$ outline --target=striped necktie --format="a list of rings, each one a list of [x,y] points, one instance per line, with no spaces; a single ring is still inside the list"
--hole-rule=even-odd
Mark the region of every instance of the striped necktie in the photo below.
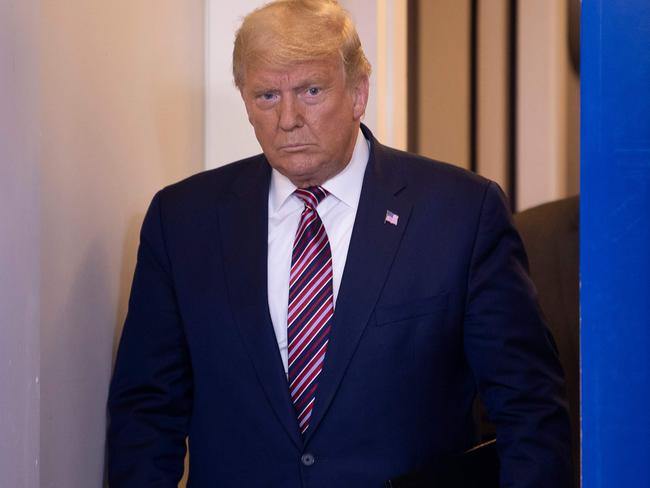
[[[295,408],[301,433],[304,434],[308,428],[314,404],[318,382],[318,377],[321,372],[327,348],[333,313],[333,279],[331,251],[325,228],[316,209],[318,205],[329,193],[319,186],[302,189],[298,189],[293,193],[304,202],[304,206],[294,243],[291,262],[287,327],[288,339],[288,379],[291,398]]]

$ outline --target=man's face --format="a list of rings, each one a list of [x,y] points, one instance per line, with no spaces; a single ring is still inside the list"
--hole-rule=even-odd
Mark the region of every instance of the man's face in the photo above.
[[[259,64],[248,68],[241,91],[250,122],[254,128],[256,136],[271,166],[287,177],[298,187],[304,187],[321,184],[342,170],[351,158],[361,118],[365,111],[368,93],[368,82],[367,77],[355,83],[347,83],[341,60],[334,56],[331,59],[297,64],[290,67],[277,67]]]

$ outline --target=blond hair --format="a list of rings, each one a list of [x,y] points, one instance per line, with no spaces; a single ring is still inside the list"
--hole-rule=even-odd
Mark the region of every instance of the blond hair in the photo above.
[[[288,67],[294,64],[327,59],[336,54],[340,56],[348,82],[355,82],[370,75],[371,67],[363,51],[360,40],[349,14],[334,0],[278,0],[267,4],[246,16],[236,34],[233,53],[233,73],[235,84],[240,90],[244,85],[247,66],[260,63],[272,66]]]

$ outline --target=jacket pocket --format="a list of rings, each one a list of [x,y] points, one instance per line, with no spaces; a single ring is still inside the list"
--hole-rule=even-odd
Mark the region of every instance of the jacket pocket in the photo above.
[[[447,309],[448,301],[448,295],[447,293],[394,305],[378,305],[375,311],[376,324],[378,326],[402,322],[429,315],[436,314],[441,314]]]

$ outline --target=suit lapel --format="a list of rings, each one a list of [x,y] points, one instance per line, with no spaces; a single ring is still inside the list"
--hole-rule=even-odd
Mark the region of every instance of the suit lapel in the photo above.
[[[372,136],[364,126],[364,131],[371,140],[371,152],[365,176],[343,276],[338,297],[324,366],[320,376],[314,409],[305,441],[309,441],[318,427],[331,403],[370,318],[381,292],[408,221],[412,203],[400,192],[406,185],[403,175],[395,166],[389,164],[392,157]],[[397,226],[385,222],[387,210],[398,216]]]
[[[268,200],[270,169],[264,158],[260,157],[252,172],[244,172],[234,185],[232,197],[221,206],[219,214],[220,227],[226,276],[233,316],[238,326],[261,385],[276,415],[294,444],[300,449],[302,445],[295,413],[290,399],[288,387],[268,308],[267,281]]]

